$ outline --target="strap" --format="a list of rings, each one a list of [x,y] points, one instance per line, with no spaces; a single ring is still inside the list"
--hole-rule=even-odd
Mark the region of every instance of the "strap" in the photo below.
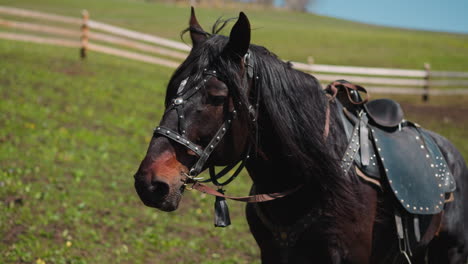
[[[327,86],[325,90],[328,92],[329,90],[331,93],[331,98],[334,99],[337,95],[338,91],[338,87],[344,87],[347,94],[349,100],[352,104],[359,105],[365,104],[369,99],[369,95],[366,90],[366,89],[359,85],[357,85],[343,81],[335,81],[333,82]],[[361,101],[358,102],[353,99],[350,93],[350,89],[358,92],[362,92],[366,94],[366,98]]]
[[[235,163],[227,166],[218,173],[215,172],[215,167],[213,166],[209,167],[210,179],[201,182],[209,182],[211,181],[214,185],[219,186],[224,186],[228,184],[234,180],[240,173],[245,166],[245,164],[248,158],[249,158],[249,154],[251,149],[252,144],[249,144],[246,153],[244,154],[244,158],[240,161],[240,165],[239,163]],[[235,171],[231,176],[230,178],[221,183],[218,180],[225,175],[234,168],[237,164],[239,164],[238,168]]]
[[[171,129],[163,126],[159,126],[154,130],[154,134],[158,134],[166,137],[171,139],[176,142],[188,148],[193,151],[200,157],[203,153],[203,149],[199,146],[193,143],[187,139],[180,135],[178,133]]]
[[[360,125],[362,121],[360,118],[359,120],[355,125],[352,134],[351,139],[350,137],[349,142],[341,161],[341,168],[345,175],[346,174],[347,174],[351,167],[354,161],[357,152],[360,146],[358,130]]]
[[[363,166],[368,166],[370,162],[369,138],[369,131],[367,126],[368,120],[366,113],[363,113],[362,118],[361,116],[360,129],[359,127],[360,133],[360,140],[361,146],[360,150],[361,156],[361,162]]]
[[[238,197],[231,196],[225,195],[211,188],[210,187],[199,182],[194,182],[191,188],[204,193],[215,196],[229,199],[242,202],[251,203],[265,202],[274,200],[280,198],[284,197],[293,193],[300,189],[304,185],[299,185],[294,188],[286,190],[287,191],[267,194],[261,194],[248,196]]]
[[[202,170],[211,154],[224,136],[227,132],[227,131],[230,127],[233,117],[234,114],[235,116],[235,109],[228,118],[216,133],[212,139],[199,156],[199,158],[195,165],[194,165],[190,171],[190,174],[193,176],[199,174]]]

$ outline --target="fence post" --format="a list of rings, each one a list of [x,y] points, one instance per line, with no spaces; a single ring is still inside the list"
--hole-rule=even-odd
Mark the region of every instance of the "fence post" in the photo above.
[[[423,91],[422,100],[425,102],[427,102],[429,98],[429,90],[430,72],[430,65],[429,63],[425,63],[424,65],[425,73],[425,78],[424,76],[425,83],[423,87],[424,90]]]
[[[87,10],[83,10],[82,13],[83,25],[82,23],[81,30],[81,44],[80,55],[81,59],[85,59],[87,55],[88,41],[89,31],[88,22],[89,18],[89,14]]]

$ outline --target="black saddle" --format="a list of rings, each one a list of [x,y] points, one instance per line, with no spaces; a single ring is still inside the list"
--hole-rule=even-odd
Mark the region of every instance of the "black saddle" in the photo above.
[[[400,204],[406,211],[412,214],[436,214],[442,210],[446,195],[455,190],[455,184],[444,157],[439,148],[427,131],[421,128],[417,124],[404,120],[403,110],[398,103],[390,99],[380,99],[368,101],[362,98],[358,91],[365,92],[364,88],[342,80],[333,83],[338,107],[348,139],[360,141],[359,150],[352,160],[364,174],[381,182],[386,181],[385,185],[389,186]],[[352,135],[353,127],[359,125],[359,133]]]

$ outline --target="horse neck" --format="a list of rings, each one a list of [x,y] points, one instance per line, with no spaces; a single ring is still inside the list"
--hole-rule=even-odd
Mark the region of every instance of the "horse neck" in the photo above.
[[[272,217],[286,223],[292,220],[300,217],[304,214],[313,210],[320,208],[323,200],[329,198],[327,194],[322,192],[324,186],[320,182],[318,172],[310,172],[305,173],[296,165],[294,165],[294,158],[288,157],[283,153],[282,149],[284,137],[292,135],[282,136],[275,134],[274,122],[278,122],[278,118],[268,112],[267,107],[261,103],[260,106],[258,122],[259,131],[257,137],[259,140],[256,151],[247,162],[247,169],[254,183],[254,189],[255,193],[268,193],[285,191],[296,187],[300,185],[305,185],[300,190],[289,196],[264,205],[265,204],[258,205],[271,213]],[[310,118],[318,123],[322,123],[322,120],[325,115],[325,105],[323,113],[317,113],[315,111],[321,108],[316,105],[322,102],[316,99],[323,95],[317,91],[312,92],[305,89],[321,89],[316,84],[316,80],[311,77],[303,77],[302,87],[298,87],[297,77],[294,83],[292,80],[290,89],[299,92],[303,92],[304,96],[303,100],[315,100],[315,104],[307,104],[307,102],[300,106],[292,105],[289,107],[301,107],[301,111],[314,111],[315,113],[309,112],[303,114],[299,119]],[[320,147],[309,139],[305,144],[312,147]],[[315,130],[314,129],[315,137],[322,136],[322,131]],[[298,74],[291,71],[291,73],[281,78],[287,78],[293,74]],[[316,164],[310,168],[318,168],[321,164]],[[306,183],[304,174],[308,174]],[[269,89],[272,87],[266,87],[263,89]],[[308,130],[312,130],[310,124]],[[261,98],[267,101],[268,98]],[[307,165],[314,165],[308,162]],[[306,98],[309,96],[315,98]],[[293,122],[289,120],[286,122]]]
[[[324,198],[321,193],[318,183],[309,182],[305,185],[300,172],[293,165],[286,162],[287,158],[281,152],[278,147],[281,139],[272,134],[262,133],[259,137],[263,139],[255,154],[251,155],[246,165],[247,170],[253,182],[254,187],[253,190],[256,194],[265,193],[281,192],[295,188],[300,185],[304,185],[298,191],[286,197],[267,203],[262,203],[257,205],[265,214],[269,218],[274,222],[278,224],[290,225],[308,213],[320,208],[320,201]]]

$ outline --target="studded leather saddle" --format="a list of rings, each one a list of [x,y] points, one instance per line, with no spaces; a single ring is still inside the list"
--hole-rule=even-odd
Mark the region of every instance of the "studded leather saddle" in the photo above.
[[[350,142],[357,142],[350,150],[356,153],[344,157],[344,164],[349,161],[353,162],[365,175],[381,183],[386,182],[403,208],[411,214],[427,215],[436,214],[442,211],[446,199],[446,195],[452,193],[456,189],[455,182],[445,159],[436,143],[427,131],[416,124],[405,120],[402,108],[398,103],[390,99],[363,100],[356,89],[351,89],[345,86],[348,82],[341,80],[334,83],[337,88],[336,100],[346,134]]]

